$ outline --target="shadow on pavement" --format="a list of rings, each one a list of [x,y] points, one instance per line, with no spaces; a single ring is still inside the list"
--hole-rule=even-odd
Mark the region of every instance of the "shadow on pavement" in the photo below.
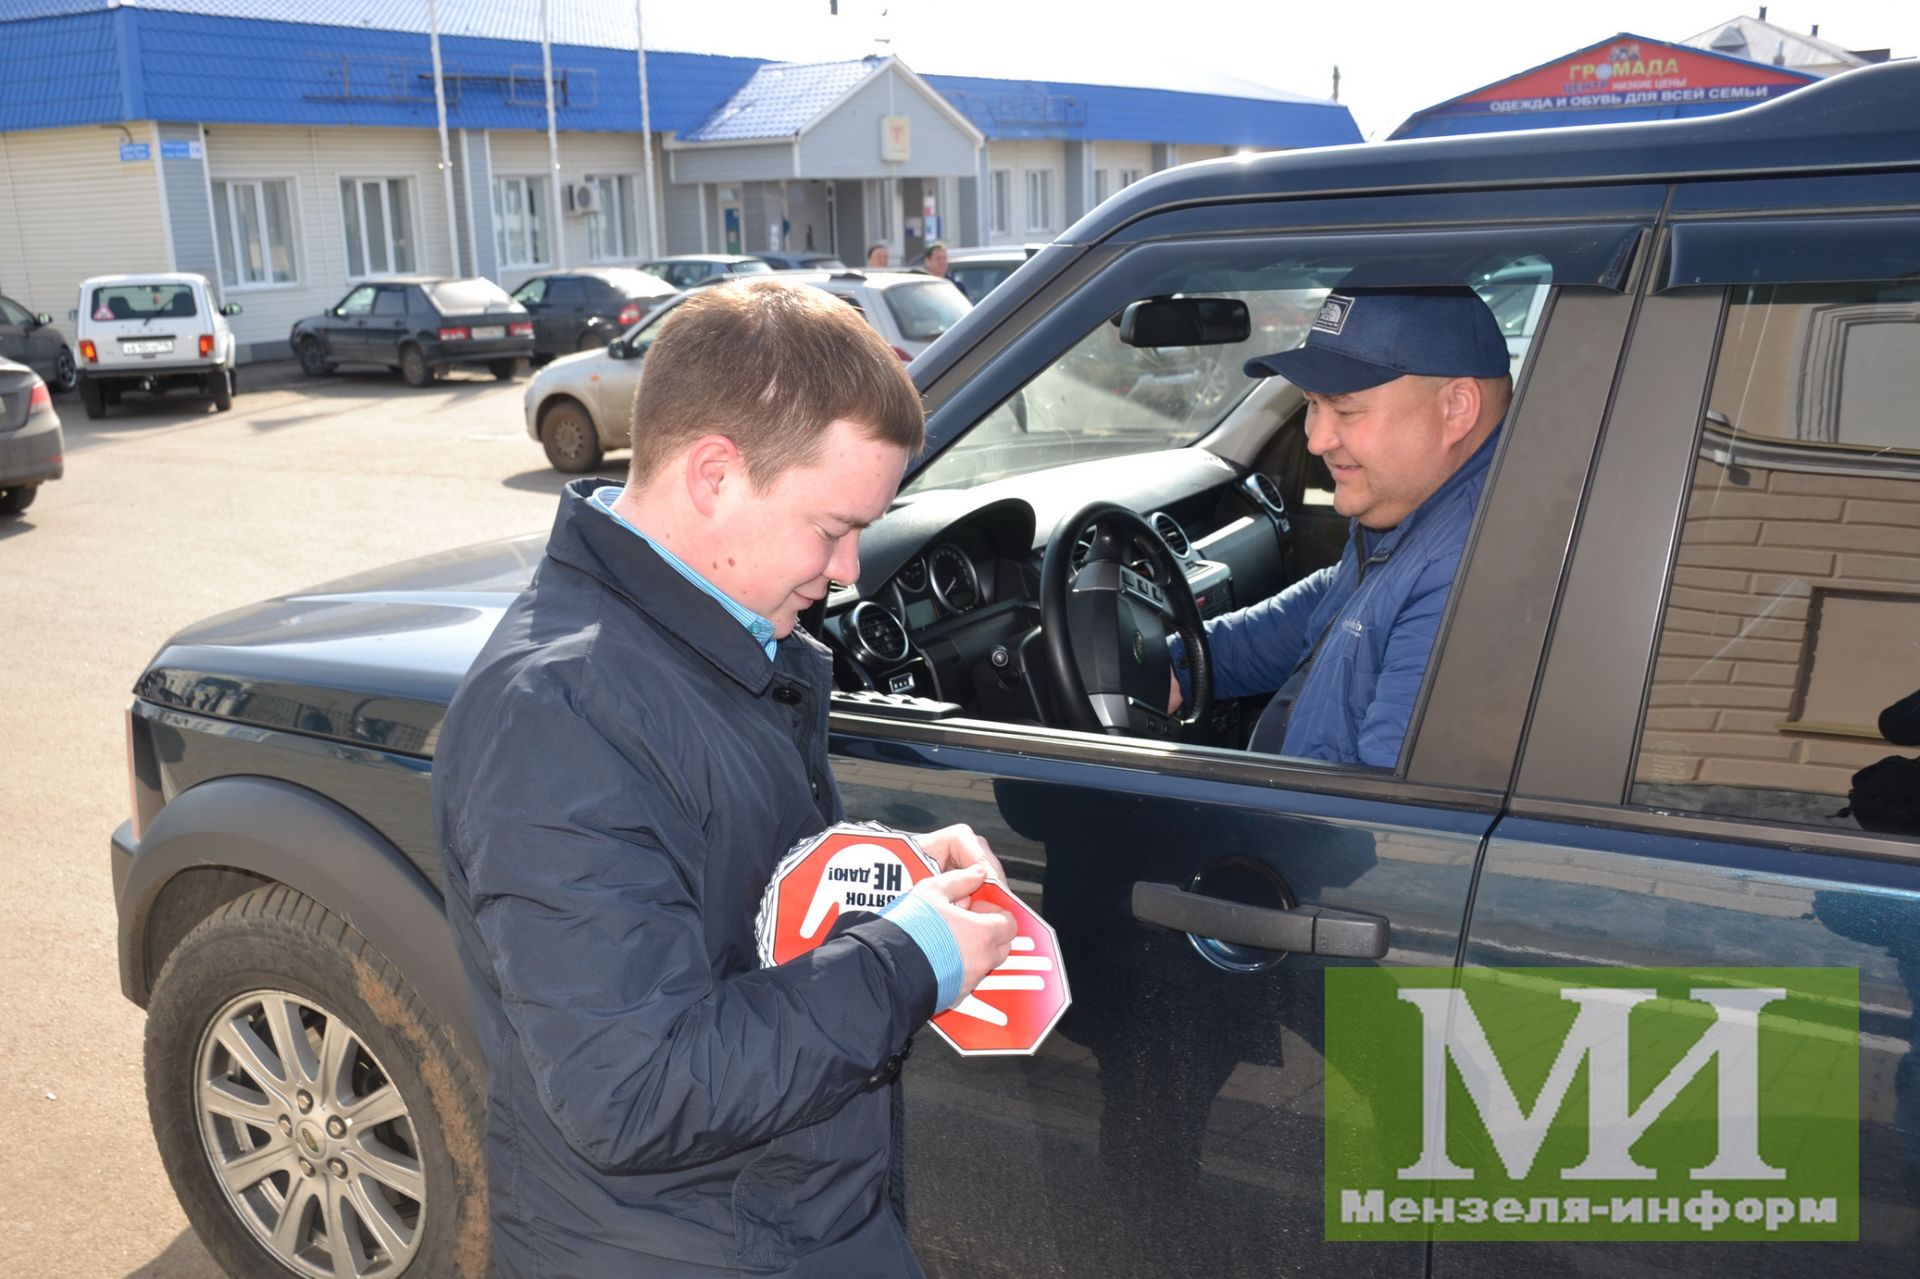
[[[190,1227],[182,1231],[162,1253],[131,1271],[126,1279],[227,1279],[225,1273],[206,1251]]]
[[[541,467],[506,477],[501,481],[503,486],[520,491],[552,494],[556,499],[565,485],[582,476],[560,472],[547,467]],[[612,484],[623,484],[627,475],[624,461],[602,466],[595,474]]]

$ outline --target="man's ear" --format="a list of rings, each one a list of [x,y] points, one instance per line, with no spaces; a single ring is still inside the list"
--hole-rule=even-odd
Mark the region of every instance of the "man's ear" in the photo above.
[[[730,437],[711,433],[695,441],[685,455],[684,475],[690,502],[703,517],[712,517],[729,486],[745,483],[744,459]]]
[[[1483,398],[1482,387],[1476,379],[1464,377],[1450,379],[1442,390],[1443,440],[1448,447],[1457,445],[1471,434],[1479,419]]]

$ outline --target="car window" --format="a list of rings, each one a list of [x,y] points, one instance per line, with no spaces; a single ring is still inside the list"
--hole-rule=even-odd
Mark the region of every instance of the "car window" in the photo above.
[[[1119,341],[1119,312],[1096,324],[1071,349],[1001,404],[915,477],[905,492],[971,486],[1060,464],[1190,445],[1222,422],[1254,386],[1242,368],[1247,359],[1299,345],[1331,287],[1371,259],[1366,253],[1330,247],[1266,262],[1196,259],[1193,265],[1163,276],[1146,296],[1195,295],[1238,299],[1248,306],[1251,335],[1239,344],[1138,349]],[[1493,240],[1458,250],[1437,248],[1430,259],[1386,245],[1378,250],[1407,283],[1470,283],[1487,299],[1527,313],[1518,329],[1529,337],[1556,270],[1549,255],[1529,249],[1526,232],[1517,232],[1508,248]],[[1510,362],[1516,373],[1527,349],[1509,342]]]
[[[524,304],[541,302],[544,298],[549,282],[547,277],[539,277],[525,283],[513,293],[513,297]]]
[[[407,290],[403,287],[382,286],[377,290],[372,311],[374,315],[404,315],[407,311]]]
[[[156,318],[190,318],[199,314],[192,286],[184,283],[136,284],[97,287],[93,292],[90,311],[93,320],[144,320]]]
[[[0,322],[15,325],[24,325],[30,323],[32,318],[24,309],[14,303],[10,299],[0,298]]]
[[[734,274],[752,274],[769,273],[774,269],[767,263],[756,259],[750,259],[731,264],[727,269]]]
[[[443,314],[450,315],[509,309],[513,301],[506,292],[490,280],[473,278],[467,279],[432,282],[423,286],[431,299]]]
[[[551,280],[545,301],[550,305],[561,306],[578,305],[585,301],[585,292],[579,277],[556,277]]]
[[[1011,264],[985,264],[974,266],[953,263],[949,268],[949,274],[967,293],[970,298],[977,302],[1012,275],[1017,266]]]
[[[966,297],[948,282],[931,279],[926,281],[903,284],[885,290],[884,295],[889,310],[905,338],[916,341],[929,341],[940,336],[971,309]]]
[[[1800,825],[1920,836],[1920,577],[1920,323],[1920,285],[1752,285],[1735,287],[1720,345],[1660,632],[1629,799],[1637,805]]]
[[[351,291],[337,308],[340,315],[347,316],[367,315],[371,312],[376,291],[373,286],[362,286]]]

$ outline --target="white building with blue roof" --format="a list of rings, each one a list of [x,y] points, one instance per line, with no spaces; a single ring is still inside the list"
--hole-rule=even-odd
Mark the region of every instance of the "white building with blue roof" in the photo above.
[[[1361,136],[1345,106],[1261,87],[1217,83],[1177,89],[963,75],[921,76],[892,56],[804,63],[649,49],[645,56],[652,134],[643,134],[632,0],[554,0],[548,48],[542,48],[539,5],[498,0],[439,0],[440,70],[435,73],[425,5],[376,0],[7,0],[0,32],[0,291],[33,309],[66,315],[82,278],[113,272],[180,270],[204,272],[246,308],[233,324],[249,360],[285,355],[287,330],[364,279],[409,272],[488,275],[510,289],[536,274],[671,253],[825,251],[859,263],[869,242],[889,243],[896,261],[912,260],[933,237],[964,245],[1050,240],[1120,186],[1175,163],[1232,153],[1356,142]],[[451,166],[443,177],[436,87],[444,99]]]

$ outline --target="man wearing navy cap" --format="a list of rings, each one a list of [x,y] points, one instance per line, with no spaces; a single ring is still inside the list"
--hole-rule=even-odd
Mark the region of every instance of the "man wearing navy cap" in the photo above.
[[[1206,623],[1216,697],[1274,694],[1248,745],[1256,751],[1391,769],[1396,763],[1511,395],[1507,346],[1491,310],[1468,288],[1373,289],[1340,287],[1328,295],[1302,346],[1246,362],[1249,377],[1282,376],[1306,393],[1308,449],[1327,464],[1334,483],[1334,509],[1353,521],[1341,562],[1307,576],[1273,597]],[[1172,709],[1186,696],[1184,646],[1175,638]]]

